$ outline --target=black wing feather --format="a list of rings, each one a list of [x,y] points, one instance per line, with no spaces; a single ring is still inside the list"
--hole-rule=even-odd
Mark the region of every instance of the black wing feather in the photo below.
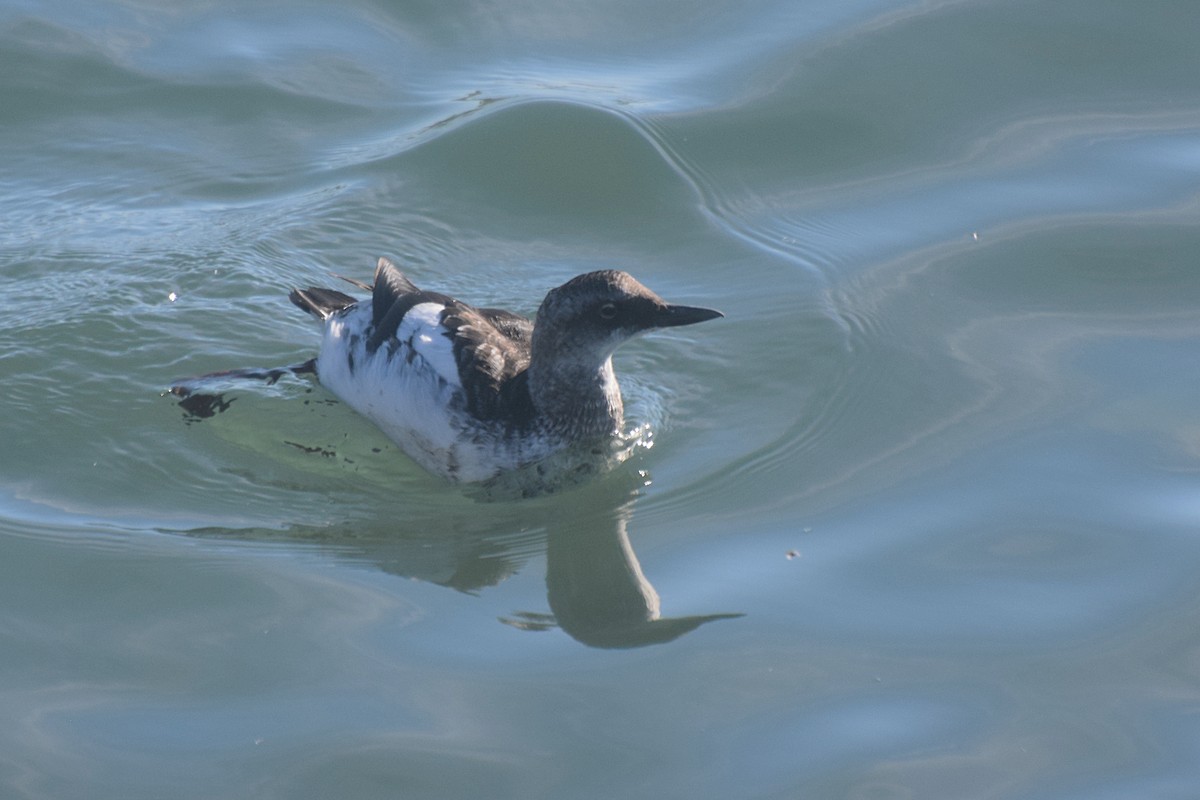
[[[399,301],[408,296],[420,294],[419,288],[388,259],[381,257],[377,264],[372,292],[372,300],[373,322],[376,327],[380,326],[385,318]]]
[[[480,419],[496,419],[502,417],[518,423],[528,420],[533,414],[525,379],[530,357],[530,339],[533,325],[528,319],[506,311],[495,309],[478,309],[453,300],[443,315],[442,322],[453,342],[453,349],[469,411]]]

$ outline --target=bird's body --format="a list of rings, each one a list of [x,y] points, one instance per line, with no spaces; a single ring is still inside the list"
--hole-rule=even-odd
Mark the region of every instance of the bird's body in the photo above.
[[[442,299],[425,299],[412,305],[400,320],[376,322],[371,303],[357,303],[331,315],[326,321],[320,353],[315,364],[319,381],[348,405],[373,422],[408,455],[430,471],[461,482],[481,481],[549,454],[555,449],[552,440],[530,424],[531,410],[527,391],[503,371],[527,366],[527,355],[505,353],[495,342],[496,352],[480,353],[502,376],[492,387],[466,387],[454,356],[455,339],[448,335],[442,319],[455,308]],[[472,391],[476,396],[492,394],[491,402],[470,403]],[[373,335],[386,323],[395,330],[384,336]],[[500,387],[507,388],[505,404],[500,401]],[[476,373],[476,380],[488,381],[487,373]]]
[[[292,290],[291,301],[323,321],[324,335],[314,369],[320,382],[351,407],[372,421],[410,456],[432,473],[460,482],[484,481],[579,444],[594,443],[622,432],[623,401],[610,356],[622,342],[653,328],[690,324],[721,316],[718,311],[668,304],[625,272],[605,271],[583,274],[548,293],[533,321],[504,310],[474,307],[443,294],[420,290],[387,259],[379,259],[371,291],[371,299],[361,301],[336,290],[317,288]]]

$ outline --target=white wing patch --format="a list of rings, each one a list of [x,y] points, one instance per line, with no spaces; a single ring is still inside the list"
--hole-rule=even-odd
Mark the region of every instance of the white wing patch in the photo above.
[[[427,362],[439,376],[452,386],[461,387],[461,382],[456,361],[454,357],[452,340],[445,335],[445,329],[439,324],[440,317],[445,308],[443,304],[431,302],[416,304],[405,314],[397,331],[397,339],[404,345],[410,347]]]

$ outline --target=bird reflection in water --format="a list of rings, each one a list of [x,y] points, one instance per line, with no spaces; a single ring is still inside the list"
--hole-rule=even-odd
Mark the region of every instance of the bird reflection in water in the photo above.
[[[735,613],[672,617],[662,617],[660,596],[644,574],[628,535],[627,524],[632,509],[627,505],[610,514],[572,520],[569,524],[548,532],[546,546],[546,585],[551,615],[525,612],[501,620],[521,629],[540,630],[555,625],[584,645],[601,648],[630,648],[669,642],[708,622],[743,616]]]
[[[398,530],[390,513],[380,509],[381,521],[279,531],[259,530],[249,534],[253,538],[314,542],[331,547],[341,556],[369,563],[388,573],[414,578],[473,594],[510,578],[530,559],[545,553],[548,611],[524,610],[500,617],[500,622],[529,632],[558,628],[585,645],[601,648],[630,648],[669,642],[712,621],[744,616],[736,612],[664,618],[661,597],[644,574],[630,539],[629,526],[646,475],[632,468],[630,459],[648,448],[649,431],[636,427],[604,449],[570,450],[554,456],[555,464],[546,477],[539,463],[507,474],[501,479],[459,490],[469,498],[465,506],[458,503],[429,514],[425,523],[404,510],[411,523]],[[302,455],[334,462],[357,462],[343,451],[346,445],[284,441]],[[228,409],[232,401],[219,394],[210,397],[217,404],[185,408],[193,421],[201,421]],[[247,538],[248,531],[209,529],[196,535]],[[179,394],[185,399],[209,400],[209,394]]]
[[[460,509],[471,513],[441,515],[438,528],[398,529],[394,523],[349,524],[344,526],[253,531],[210,528],[193,532],[195,536],[299,542],[327,547],[341,558],[370,565],[390,574],[424,581],[476,595],[516,574],[529,560],[545,553],[548,612],[531,610],[500,617],[500,622],[529,632],[558,628],[584,645],[600,648],[631,648],[669,642],[709,622],[744,616],[736,612],[664,618],[661,597],[645,575],[631,543],[628,527],[634,508],[628,483],[611,474],[590,485],[532,500],[486,504],[490,513],[481,516],[478,503]]]

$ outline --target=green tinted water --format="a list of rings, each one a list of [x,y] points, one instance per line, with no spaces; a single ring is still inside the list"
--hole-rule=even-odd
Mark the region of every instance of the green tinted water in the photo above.
[[[624,4],[211,4],[195,7],[37,2],[0,5],[0,442],[0,795],[18,797],[1189,797],[1196,783],[1197,427],[1194,383],[1199,315],[1197,11],[1187,4],[954,2],[704,4],[654,12]],[[365,279],[381,253],[403,262],[422,286],[530,313],[550,286],[599,266],[627,269],[666,298],[723,309],[727,319],[636,341],[616,357],[631,417],[654,428],[653,443],[613,473],[569,493],[498,503],[431,478],[320,388],[298,378],[232,392],[226,412],[191,423],[163,390],[174,378],[217,369],[298,362],[314,352],[318,331],[286,301],[289,286],[325,282],[329,271]]]

